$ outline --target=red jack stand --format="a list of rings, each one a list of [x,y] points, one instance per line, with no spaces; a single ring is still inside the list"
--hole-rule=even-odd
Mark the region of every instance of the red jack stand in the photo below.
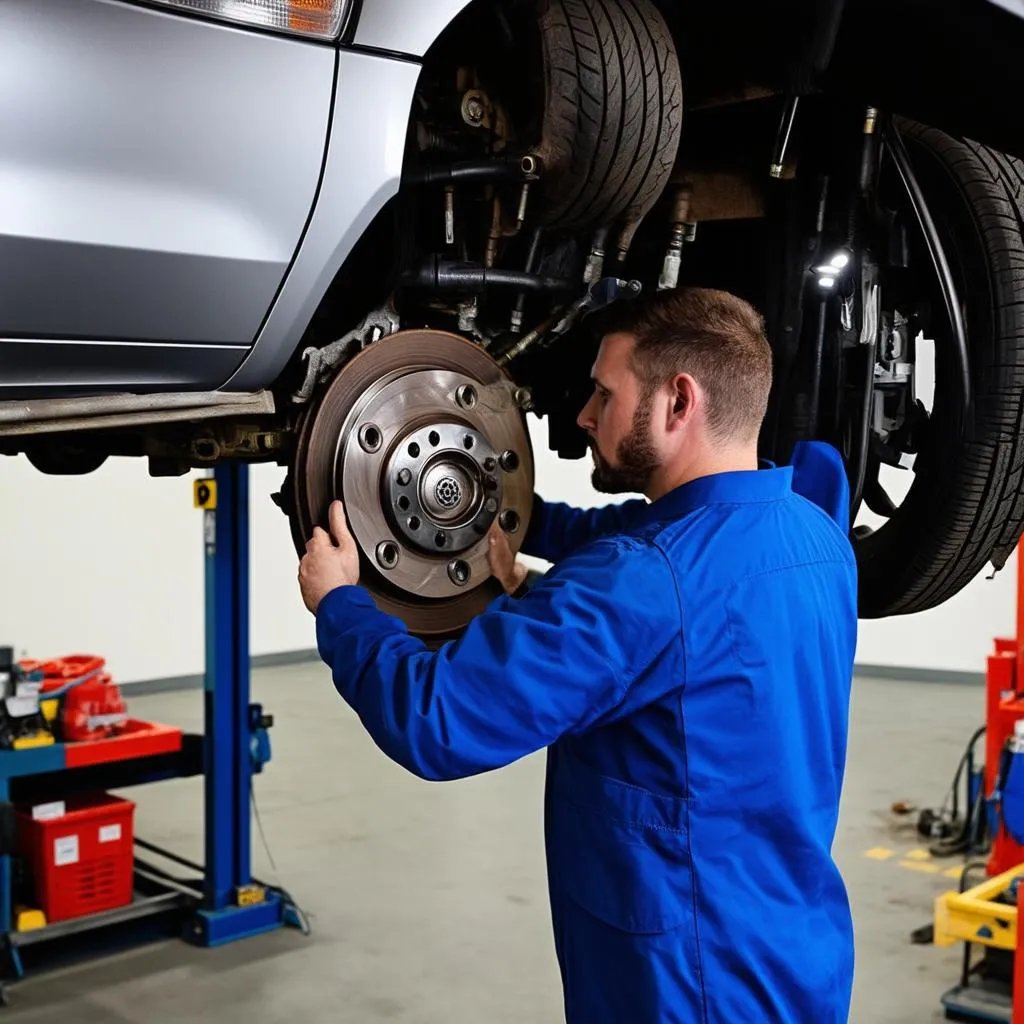
[[[1021,544],[1017,546],[1016,639],[995,638],[995,652],[987,659],[986,688],[986,729],[984,785],[986,797],[990,799],[996,791],[1003,751],[1008,740],[1013,737],[1016,721],[1024,718],[1024,561]],[[987,866],[989,876],[1001,874],[1024,862],[1024,847],[1008,836],[999,814],[990,814],[990,821],[993,837],[992,847]]]

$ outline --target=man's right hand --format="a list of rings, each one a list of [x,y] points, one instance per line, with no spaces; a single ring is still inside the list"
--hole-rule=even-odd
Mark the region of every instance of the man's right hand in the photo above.
[[[514,594],[527,577],[528,568],[516,560],[505,534],[495,522],[489,533],[488,561],[493,575],[502,585],[508,594]]]

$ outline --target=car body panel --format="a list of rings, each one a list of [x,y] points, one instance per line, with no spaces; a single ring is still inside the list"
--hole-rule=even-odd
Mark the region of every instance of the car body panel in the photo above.
[[[310,212],[324,160],[337,54],[333,48],[108,0],[7,0],[0,7],[0,336],[20,343],[2,349],[4,393],[28,383],[59,389],[86,385],[215,386],[223,382],[251,345],[290,265]],[[112,364],[112,351],[97,344],[92,372],[87,352],[93,342],[129,341]],[[161,350],[170,345],[182,345],[178,363]],[[161,348],[147,355],[147,343]]]
[[[418,64],[365,53],[342,51],[339,58],[337,95],[325,169],[314,213],[292,268],[251,354],[225,387],[230,390],[254,390],[273,381],[295,351],[319,303],[351,250],[378,212],[399,189],[411,104],[420,69]]]
[[[1024,0],[988,0],[988,2],[1000,7],[1019,18],[1024,19]]]
[[[437,0],[431,3],[411,3],[407,0],[363,0],[353,40],[356,45],[419,57],[423,56],[447,26],[468,4],[470,0]]]
[[[244,359],[248,349],[240,346],[187,344],[156,342],[0,338],[0,400],[60,397],[68,398],[107,392],[148,392],[209,390],[206,381],[219,382],[231,375]]]

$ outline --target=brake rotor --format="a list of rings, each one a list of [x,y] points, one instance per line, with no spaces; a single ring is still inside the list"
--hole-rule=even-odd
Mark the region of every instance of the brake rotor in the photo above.
[[[368,346],[341,369],[301,427],[292,479],[293,535],[300,554],[315,525],[327,526],[327,509],[334,498],[343,499],[350,529],[361,551],[361,581],[373,594],[379,608],[402,619],[414,634],[436,637],[454,634],[502,591],[487,565],[487,533],[496,520],[516,552],[529,525],[534,485],[533,458],[524,418],[515,399],[513,384],[483,348],[456,335],[434,330],[402,331]]]

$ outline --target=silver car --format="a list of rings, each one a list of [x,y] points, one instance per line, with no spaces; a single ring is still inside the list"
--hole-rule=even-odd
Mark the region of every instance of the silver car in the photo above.
[[[916,611],[943,602],[989,562],[1004,563],[1024,526],[1024,164],[1024,129],[1008,98],[1021,95],[1024,21],[1015,0],[789,0],[777,4],[690,0],[0,0],[0,452],[25,455],[44,473],[88,473],[113,454],[147,457],[154,474],[178,473],[228,459],[277,461],[289,471],[279,500],[300,545],[335,495],[342,495],[377,598],[422,634],[450,635],[494,595],[481,539],[496,519],[517,547],[529,524],[534,477],[526,414],[547,417],[551,448],[566,459],[586,453],[573,420],[586,395],[590,359],[606,311],[644,291],[706,283],[742,294],[764,311],[775,356],[775,390],[761,449],[782,462],[800,438],[825,438],[844,453],[855,513],[870,515],[854,532],[865,617]]]

